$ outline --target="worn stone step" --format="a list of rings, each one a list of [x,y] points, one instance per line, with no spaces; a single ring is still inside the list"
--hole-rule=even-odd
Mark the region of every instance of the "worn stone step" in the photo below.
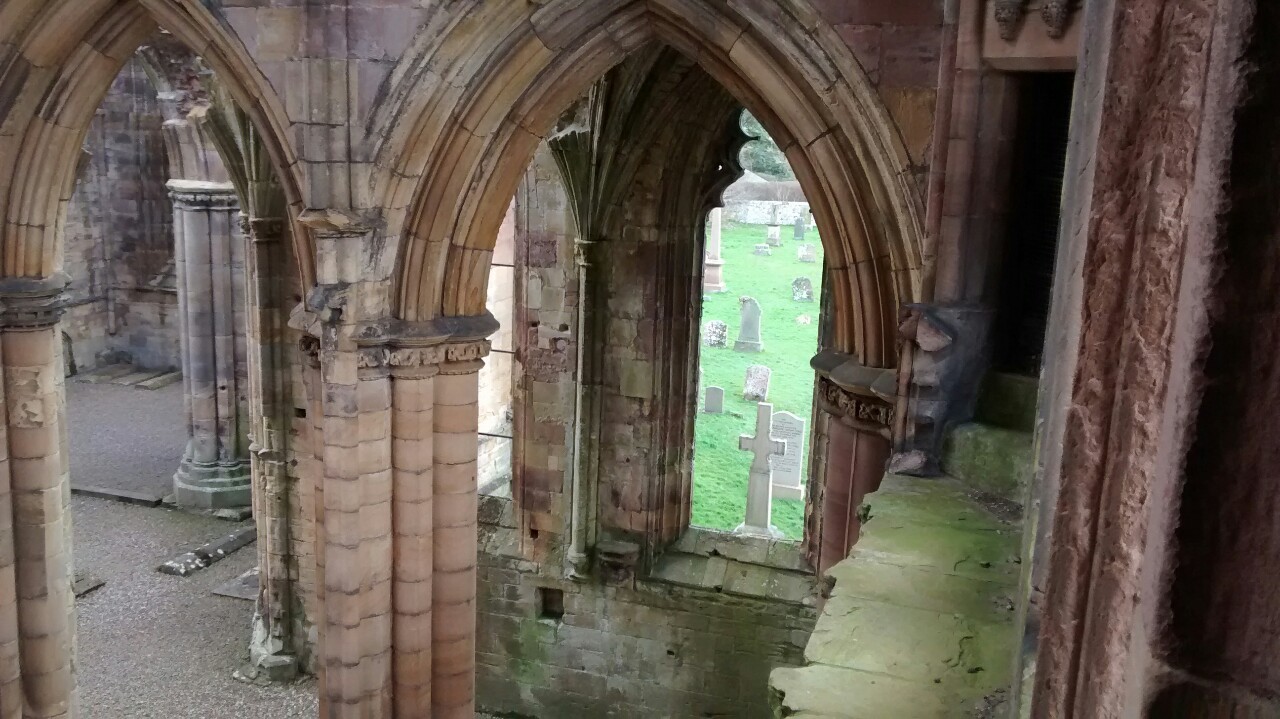
[[[160,504],[162,497],[153,494],[118,488],[72,483],[71,493],[116,501],[148,507],[154,507]]]
[[[1008,429],[976,422],[959,425],[951,430],[944,444],[943,465],[947,473],[980,491],[1016,503],[1023,501],[1027,486],[1034,472],[1033,436],[1031,432]]]
[[[91,371],[77,375],[77,381],[95,384],[111,382],[117,378],[135,372],[136,368],[129,364],[123,363],[118,363],[104,366]]]
[[[137,383],[137,387],[150,390],[155,390],[166,387],[181,381],[182,377],[182,373],[178,370],[174,370]]]
[[[772,672],[770,679],[771,700],[775,716],[793,719],[933,719],[954,716],[970,716],[954,710],[966,704],[962,698],[952,698],[932,687],[901,679],[831,666],[811,666],[800,668],[780,668]]]
[[[116,378],[111,383],[115,384],[129,386],[133,386],[137,385],[141,382],[157,377],[169,371],[167,370],[142,370]]]

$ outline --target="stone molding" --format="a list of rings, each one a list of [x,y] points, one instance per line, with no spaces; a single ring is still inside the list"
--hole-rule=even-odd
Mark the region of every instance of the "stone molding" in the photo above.
[[[64,293],[67,283],[66,276],[59,276],[43,279],[16,278],[0,281],[0,327],[8,329],[41,329],[57,325],[65,310],[68,300]]]

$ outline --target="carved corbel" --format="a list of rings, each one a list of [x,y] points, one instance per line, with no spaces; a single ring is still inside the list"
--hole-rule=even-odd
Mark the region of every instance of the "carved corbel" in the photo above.
[[[1041,9],[1041,17],[1048,29],[1048,36],[1057,40],[1065,35],[1072,9],[1071,0],[1045,0],[1044,4]]]
[[[994,17],[999,29],[1000,37],[1008,42],[1014,40],[1017,36],[1025,10],[1026,0],[994,0]]]

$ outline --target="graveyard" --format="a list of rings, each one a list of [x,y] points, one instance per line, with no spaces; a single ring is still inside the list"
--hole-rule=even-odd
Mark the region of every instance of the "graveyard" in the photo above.
[[[768,226],[724,222],[721,251],[723,291],[703,294],[702,328],[716,320],[726,323],[726,340],[723,347],[701,346],[702,389],[696,422],[692,524],[730,532],[743,523],[753,454],[739,449],[740,435],[755,436],[757,401],[743,397],[748,370],[757,365],[770,368],[767,399],[774,412],[790,412],[805,421],[803,453],[800,459],[801,476],[807,476],[809,449],[808,434],[813,402],[813,373],[807,368],[818,341],[822,253],[816,229],[808,229],[803,243],[795,239],[792,225],[782,225],[777,242],[768,255],[756,254],[758,244],[767,244]],[[803,532],[804,499],[778,497],[774,491],[772,524],[788,539],[799,540]],[[735,350],[740,333],[743,296],[752,298],[760,305],[760,351]],[[702,412],[707,387],[724,388],[724,404],[722,413]],[[802,276],[810,279],[813,289],[810,301],[795,301],[792,282]],[[812,245],[814,262],[801,262],[801,245]]]

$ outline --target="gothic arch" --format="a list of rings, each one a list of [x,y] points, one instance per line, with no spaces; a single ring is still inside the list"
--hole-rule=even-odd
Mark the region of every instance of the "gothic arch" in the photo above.
[[[434,15],[392,77],[387,96],[372,118],[368,137],[379,170],[373,194],[388,211],[388,231],[397,253],[395,316],[411,321],[482,314],[492,245],[505,208],[537,146],[563,109],[609,69],[647,42],[662,41],[694,59],[756,115],[784,149],[811,202],[826,245],[835,307],[834,346],[871,366],[892,366],[898,306],[918,298],[921,282],[921,201],[908,178],[908,156],[882,104],[846,46],[805,0],[746,0],[730,5],[709,0],[616,0],[594,3],[558,0],[534,4],[466,0]]]
[[[0,23],[0,86],[20,89],[10,96],[0,91],[0,182],[0,277],[47,279],[60,272],[64,216],[74,184],[81,145],[93,114],[126,60],[161,25],[209,63],[259,131],[280,177],[292,215],[296,218],[302,204],[293,151],[285,140],[287,124],[282,104],[243,47],[199,1],[186,0],[10,0]],[[304,286],[314,285],[314,255],[308,234],[295,222],[292,238]]]

